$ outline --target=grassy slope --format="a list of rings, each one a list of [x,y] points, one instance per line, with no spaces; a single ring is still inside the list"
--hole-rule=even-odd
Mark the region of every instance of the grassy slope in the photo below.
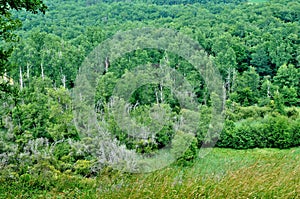
[[[102,174],[98,177],[93,179],[76,176],[70,176],[67,174],[62,174],[58,177],[53,179],[49,186],[45,189],[38,186],[34,186],[34,179],[25,183],[20,181],[5,185],[0,186],[0,198],[18,198],[22,197],[39,198],[69,198],[73,197],[80,198],[238,198],[272,198],[276,197],[281,198],[300,198],[300,148],[296,148],[288,150],[264,149],[242,150],[220,149],[215,148],[209,155],[202,159],[197,160],[193,167],[185,167],[185,168],[173,166],[157,172],[148,174],[137,174],[133,175],[109,171]]]

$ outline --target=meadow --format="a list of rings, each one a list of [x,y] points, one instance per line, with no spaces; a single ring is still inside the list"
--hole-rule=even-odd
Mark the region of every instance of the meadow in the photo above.
[[[208,155],[200,159],[196,159],[193,165],[185,167],[177,165],[172,165],[156,172],[145,174],[132,174],[119,172],[108,168],[96,177],[90,178],[80,176],[69,173],[57,173],[50,175],[45,172],[34,178],[17,177],[15,181],[4,182],[2,177],[0,189],[0,198],[300,198],[300,148],[295,148],[283,150],[275,149],[262,149],[240,150],[214,148]]]

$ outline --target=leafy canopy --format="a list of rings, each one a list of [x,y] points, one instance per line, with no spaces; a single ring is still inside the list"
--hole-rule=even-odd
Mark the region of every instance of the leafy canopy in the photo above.
[[[17,41],[16,35],[12,32],[21,26],[21,22],[17,19],[12,18],[12,13],[11,15],[12,10],[16,10],[18,11],[24,9],[35,14],[39,11],[43,13],[45,13],[47,6],[40,0],[1,0],[0,3],[0,15],[1,13],[0,20],[0,75],[3,75],[8,66],[8,58],[10,55],[12,51],[12,47],[8,43]]]

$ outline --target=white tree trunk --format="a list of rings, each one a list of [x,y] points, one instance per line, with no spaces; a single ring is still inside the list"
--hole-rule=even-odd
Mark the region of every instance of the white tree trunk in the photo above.
[[[110,64],[109,61],[108,57],[106,57],[105,60],[105,74],[107,72]]]
[[[23,79],[22,70],[21,66],[19,67],[20,71],[20,90],[24,89],[23,88]]]
[[[43,63],[41,63],[41,72],[42,78],[44,81],[44,74]]]
[[[26,64],[27,70],[27,75],[26,73],[27,76],[28,81],[30,77],[30,66],[28,62],[27,61],[27,66]]]

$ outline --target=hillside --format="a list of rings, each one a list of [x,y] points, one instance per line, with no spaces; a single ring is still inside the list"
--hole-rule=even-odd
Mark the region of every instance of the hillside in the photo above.
[[[185,0],[181,1],[143,0],[110,1],[86,0],[44,0],[47,9],[38,1],[29,5],[1,3],[0,51],[1,59],[0,82],[0,197],[6,198],[11,194],[16,197],[68,197],[97,198],[99,194],[105,198],[198,198],[204,197],[211,198],[267,198],[278,197],[299,198],[299,179],[300,109],[300,3],[296,0],[245,1],[241,0]]]

